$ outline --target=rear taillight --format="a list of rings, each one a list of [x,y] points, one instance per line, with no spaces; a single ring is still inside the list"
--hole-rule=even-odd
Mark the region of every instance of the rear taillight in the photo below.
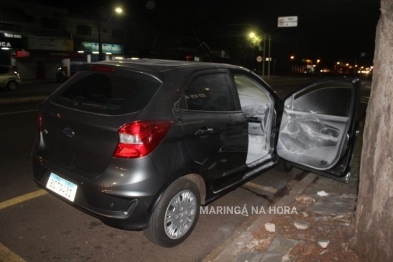
[[[172,123],[171,121],[159,120],[155,121],[139,121],[126,124],[118,130],[119,138],[119,142],[113,157],[128,158],[135,158],[142,157],[148,154],[153,151],[166,135]]]

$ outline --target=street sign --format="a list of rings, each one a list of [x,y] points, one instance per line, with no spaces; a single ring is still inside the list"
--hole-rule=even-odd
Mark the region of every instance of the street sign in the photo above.
[[[257,56],[257,59],[256,57],[257,62],[261,62],[263,60],[262,56]]]
[[[282,17],[278,17],[278,27],[297,27],[298,25],[298,16],[286,16]]]

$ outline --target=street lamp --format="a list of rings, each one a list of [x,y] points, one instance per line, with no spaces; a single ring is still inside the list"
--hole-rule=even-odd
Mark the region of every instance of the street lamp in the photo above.
[[[260,52],[262,49],[261,43],[262,39],[261,36],[257,35],[253,32],[250,32],[248,35],[252,44],[252,50],[251,56],[254,56],[255,50],[256,47],[259,50],[256,52]],[[262,61],[262,60],[258,55],[257,59],[258,63],[258,73],[260,70],[260,65]]]
[[[114,13],[121,14],[123,12],[122,8],[118,7],[116,7],[108,19],[107,22],[111,19]]]
[[[254,32],[251,32],[250,34],[249,32],[249,36],[253,45],[253,47],[258,47],[258,50],[261,50],[261,48],[260,44],[262,40],[260,36],[256,35]]]
[[[263,53],[263,58],[262,63],[263,67],[262,71],[262,75],[264,74],[264,70],[265,62],[264,63],[265,55],[265,40],[263,32],[257,27],[251,24],[247,23],[241,23],[239,24],[230,24],[230,26],[245,26],[253,28],[253,30],[256,30],[259,35],[260,40],[259,41],[258,39],[259,45],[262,40],[264,42]],[[254,32],[250,32],[248,36],[252,39],[256,38],[254,37],[256,36]]]
[[[255,26],[251,24],[247,23],[241,23],[239,24],[232,24],[229,26],[241,26],[246,25],[251,27],[258,31],[261,36],[260,38],[261,40],[259,41],[263,41],[263,59],[262,63],[263,67],[262,72],[262,76],[264,76],[265,66],[265,62],[266,54],[265,56],[266,42],[268,38],[269,43],[268,58],[269,56],[268,67],[268,80],[270,76],[270,72],[271,52],[271,33],[277,29],[279,27],[274,28],[274,29],[269,31],[268,33],[264,33]],[[252,38],[254,38],[255,34],[253,34],[253,36],[250,34],[248,35]]]
[[[101,27],[101,20],[99,15],[98,18],[98,32],[99,50],[99,61],[103,61],[104,59],[103,60],[102,44]],[[112,12],[110,16],[109,17],[106,22],[110,22],[109,21],[115,13],[119,14],[123,12],[122,8],[118,7],[116,7]]]

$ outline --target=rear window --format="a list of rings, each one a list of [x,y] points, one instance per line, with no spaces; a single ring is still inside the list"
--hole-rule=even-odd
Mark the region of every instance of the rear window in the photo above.
[[[118,72],[110,73],[82,71],[77,73],[74,77],[67,81],[56,94],[54,101],[59,104],[84,111],[112,115],[116,115],[130,113],[138,111],[144,108],[150,101],[162,83],[157,79],[147,74],[134,72],[120,73]]]

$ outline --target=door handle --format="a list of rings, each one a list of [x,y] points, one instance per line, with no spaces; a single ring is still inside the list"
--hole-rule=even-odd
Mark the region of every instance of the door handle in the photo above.
[[[206,127],[199,129],[195,132],[195,136],[204,136],[214,133],[214,129],[209,127]]]
[[[260,122],[262,122],[262,118],[260,117],[250,116],[246,116],[248,122],[262,123]]]

